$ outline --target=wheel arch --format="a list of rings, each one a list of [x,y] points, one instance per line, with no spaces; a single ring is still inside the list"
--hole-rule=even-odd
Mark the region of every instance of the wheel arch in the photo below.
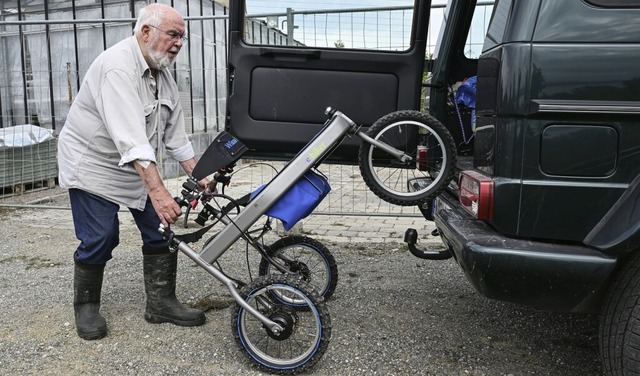
[[[608,255],[627,255],[640,248],[640,175],[638,175],[629,186],[617,201],[584,239],[584,244],[599,250]]]

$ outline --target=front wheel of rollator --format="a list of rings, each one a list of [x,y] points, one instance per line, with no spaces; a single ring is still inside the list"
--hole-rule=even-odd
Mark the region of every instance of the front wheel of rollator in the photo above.
[[[248,304],[270,319],[284,328],[277,334],[268,328],[258,319],[237,303],[232,312],[231,324],[234,337],[238,346],[243,350],[244,354],[263,370],[281,374],[292,374],[302,372],[312,367],[324,354],[328,347],[331,335],[331,321],[329,311],[321,297],[307,284],[297,276],[285,274],[262,276],[242,288],[239,293]],[[282,301],[281,296],[289,296],[294,298],[296,302],[305,301],[305,308],[301,309]]]
[[[383,200],[396,205],[407,206],[419,205],[438,195],[449,183],[453,176],[456,157],[456,150],[453,138],[444,125],[431,115],[413,110],[401,110],[385,115],[374,123],[367,132],[367,136],[379,142],[391,147],[404,154],[404,158],[399,158],[363,140],[359,150],[359,166],[364,181],[373,193]]]

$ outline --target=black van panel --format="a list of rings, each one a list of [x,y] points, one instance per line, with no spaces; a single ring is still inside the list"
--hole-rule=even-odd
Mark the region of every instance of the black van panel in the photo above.
[[[258,67],[252,71],[249,114],[253,120],[321,124],[327,119],[324,113],[318,110],[330,106],[336,107],[345,113],[357,112],[362,115],[351,119],[360,124],[373,124],[379,116],[395,110],[397,102],[398,79],[394,74],[384,73],[351,72],[323,70]],[[372,95],[383,91],[390,94],[384,97]],[[308,88],[301,90],[302,86]],[[295,128],[290,132],[296,132]]]

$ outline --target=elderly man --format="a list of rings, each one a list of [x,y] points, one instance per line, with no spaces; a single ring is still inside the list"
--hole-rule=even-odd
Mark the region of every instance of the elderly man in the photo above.
[[[162,142],[169,156],[177,160],[188,175],[195,167],[194,151],[185,131],[183,113],[178,98],[178,90],[168,68],[184,44],[185,23],[180,14],[170,6],[156,3],[141,9],[132,36],[104,51],[90,66],[60,134],[58,146],[59,180],[62,187],[68,187],[76,235],[80,243],[74,254],[74,312],[77,332],[80,337],[89,340],[103,338],[107,333],[106,321],[99,311],[104,268],[119,240],[118,210],[121,205],[129,209],[141,234],[144,279],[147,301],[144,318],[151,323],[168,322],[183,326],[201,325],[206,321],[203,311],[183,306],[175,297],[177,254],[170,251],[168,244],[158,231],[159,225],[174,223],[181,214],[181,209],[163,183],[156,166],[156,154]]]

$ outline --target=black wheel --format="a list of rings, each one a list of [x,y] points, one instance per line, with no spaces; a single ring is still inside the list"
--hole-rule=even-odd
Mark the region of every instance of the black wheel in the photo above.
[[[265,371],[283,374],[291,374],[304,371],[312,367],[326,352],[331,336],[331,322],[328,309],[322,299],[313,289],[298,277],[284,274],[260,277],[241,289],[240,294],[247,303],[267,317],[281,325],[285,329],[278,333],[274,333],[248,311],[237,303],[233,309],[231,323],[233,334],[237,344],[248,358]],[[283,303],[273,296],[295,296],[295,300],[305,302],[307,308],[299,309]]]
[[[309,237],[298,235],[292,235],[280,239],[275,242],[266,249],[268,255],[282,266],[289,270],[289,273],[300,276],[303,280],[312,286],[325,300],[331,297],[336,287],[338,280],[338,272],[336,260],[330,251],[321,243]],[[280,274],[279,270],[268,262],[268,260],[263,258],[260,263],[259,270],[259,275]]]
[[[361,144],[359,152],[359,167],[365,182],[372,192],[382,199],[393,204],[405,206],[418,205],[437,195],[445,188],[453,176],[455,164],[455,145],[451,135],[441,122],[428,114],[411,110],[403,110],[388,114],[376,121],[367,132],[368,136],[404,152],[409,158],[403,161],[364,141]]]
[[[599,330],[600,354],[604,372],[607,376],[620,375],[640,375],[640,358],[639,354],[640,344],[640,253],[636,252],[617,273],[611,285],[603,306]]]

